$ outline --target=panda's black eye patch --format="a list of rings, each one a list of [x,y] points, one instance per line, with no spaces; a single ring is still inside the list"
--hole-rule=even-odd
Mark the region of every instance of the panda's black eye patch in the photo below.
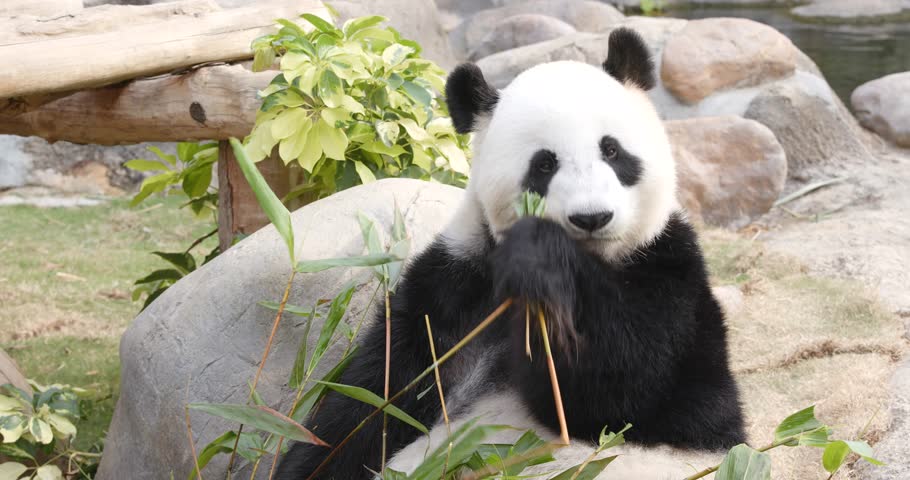
[[[616,139],[610,136],[603,136],[599,143],[600,148],[603,159],[610,165],[622,185],[628,187],[637,184],[640,179],[643,172],[641,160],[624,149]]]
[[[524,189],[545,197],[550,182],[558,169],[559,163],[555,153],[549,150],[543,149],[534,153],[530,162],[530,167],[523,182]]]

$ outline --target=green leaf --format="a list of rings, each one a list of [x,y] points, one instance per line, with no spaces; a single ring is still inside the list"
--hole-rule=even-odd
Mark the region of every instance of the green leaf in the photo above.
[[[348,140],[343,130],[330,125],[322,118],[318,121],[317,128],[317,134],[323,151],[327,157],[337,160],[345,160],[345,151],[348,145]]]
[[[58,466],[46,464],[36,469],[34,480],[65,480],[62,472]]]
[[[392,67],[399,65],[409,55],[415,52],[414,48],[405,46],[399,43],[395,43],[385,48],[382,54],[383,61],[387,66]]]
[[[147,149],[156,155],[160,159],[172,165],[176,165],[176,158],[174,155],[166,154],[157,147],[153,146],[146,147]]]
[[[11,443],[16,442],[27,429],[29,423],[29,419],[23,415],[15,414],[13,415],[0,416],[0,436],[2,439],[3,443]]]
[[[827,445],[824,450],[822,460],[823,466],[827,472],[832,473],[839,469],[846,457],[849,453],[850,449],[844,441],[834,441]]]
[[[205,195],[208,189],[211,184],[213,175],[211,166],[203,166],[200,168],[195,168],[185,172],[185,176],[183,182],[183,189],[187,196],[191,198],[195,198]]]
[[[199,468],[204,468],[211,460],[216,455],[220,453],[229,453],[233,451],[233,447],[237,434],[233,431],[228,431],[211,442],[202,449],[199,453],[197,460]],[[186,480],[194,480],[198,478],[195,465]]]
[[[48,444],[52,442],[54,437],[50,426],[43,420],[33,416],[29,421],[28,428],[29,433],[41,444]]]
[[[300,402],[292,411],[291,416],[295,421],[302,422],[317,403],[318,403],[328,390],[324,384],[317,383],[303,395]],[[350,350],[346,356],[341,359],[321,380],[324,382],[336,382],[352,360],[356,351],[356,346]]]
[[[452,466],[460,465],[473,455],[487,436],[492,433],[506,429],[511,427],[489,425],[475,426],[477,418],[465,423],[437,447],[421,464],[412,474],[409,478],[423,480],[433,480],[442,478],[444,470],[452,471]],[[447,464],[450,468],[446,469]]]
[[[594,480],[611,462],[617,458],[617,456],[612,456],[601,459],[592,461],[586,465],[579,471],[581,465],[572,467],[562,472],[558,475],[552,478],[551,480]]]
[[[355,288],[355,284],[350,284],[337,295],[333,300],[317,341],[306,373],[309,374],[315,369],[323,355],[328,348],[338,326],[345,314],[353,294]]]
[[[325,383],[325,385],[339,393],[349,397],[371,405],[377,408],[381,407],[386,402],[382,398],[370,391],[360,387],[353,386],[334,383]],[[393,405],[388,405],[382,410],[387,414],[398,419],[425,434],[429,433],[428,429],[422,424],[409,415]]]
[[[309,334],[312,324],[312,320],[315,316],[316,310],[315,304],[307,316],[306,326],[299,345],[298,350],[289,381],[289,387],[296,389],[303,387],[306,377],[306,359],[308,352],[308,344]]]
[[[344,95],[340,78],[330,69],[327,69],[322,72],[317,87],[319,97],[328,107],[333,108],[342,106],[342,100]]]
[[[153,272],[142,278],[135,281],[133,285],[138,285],[150,283],[163,280],[171,280],[175,281],[178,280],[184,276],[181,272],[175,269],[161,269]]]
[[[347,38],[364,29],[372,27],[388,20],[386,17],[380,16],[364,16],[366,17],[353,18],[346,21],[341,29]]]
[[[235,156],[239,165],[256,196],[257,200],[276,229],[285,241],[292,264],[296,263],[295,258],[293,232],[290,217],[290,213],[270,188],[256,166],[250,161],[242,144],[236,138],[231,138],[230,142],[234,150]]]
[[[165,171],[169,169],[166,166],[160,162],[152,160],[136,159],[125,162],[123,165],[132,170],[141,172],[152,171]]]
[[[623,429],[616,433],[612,432],[606,433],[606,425],[599,435],[598,450],[603,451],[620,445],[625,444],[624,433],[633,427],[631,424],[626,424]]]
[[[305,123],[308,123],[308,113],[305,109],[299,108],[289,108],[281,112],[270,124],[272,137],[278,140],[282,140],[290,137],[297,133],[303,128]]]
[[[0,480],[18,480],[28,469],[25,465],[15,462],[5,462],[0,465]]]
[[[788,416],[776,429],[774,435],[775,442],[779,443],[791,437],[798,436],[805,437],[790,440],[785,444],[788,446],[794,446],[806,442],[814,445],[821,441],[827,440],[827,431],[822,423],[818,421],[814,415],[814,405]],[[817,438],[819,435],[805,435],[809,432],[816,433],[823,432],[823,438]]]
[[[278,412],[266,406],[261,405],[255,406],[228,404],[193,403],[188,406],[192,409],[202,411],[231,421],[252,426],[260,430],[286,437],[293,440],[324,446],[329,446],[300,424]]]
[[[376,131],[382,143],[388,147],[392,147],[396,142],[398,138],[400,130],[399,127],[398,122],[392,121],[380,121],[375,124]]]
[[[432,99],[431,93],[424,88],[410,81],[404,81],[402,87],[405,92],[412,100],[425,107],[430,106]]]
[[[30,453],[13,443],[0,443],[0,455],[9,457],[11,458],[29,460],[34,460],[34,457]]]
[[[318,123],[311,130],[307,137],[307,140],[303,150],[297,160],[301,167],[305,169],[308,172],[312,173],[315,166],[322,157],[323,153],[319,130],[320,128]]]
[[[448,161],[450,168],[456,172],[465,175],[469,175],[470,171],[470,167],[467,161],[464,151],[450,138],[444,138],[437,140],[436,145],[440,152],[445,156]]]
[[[252,71],[257,72],[261,72],[271,68],[276,58],[276,53],[274,49],[270,47],[265,47],[263,48],[258,48],[254,50],[254,60],[252,66]]]
[[[196,263],[192,254],[183,252],[164,252],[156,251],[151,253],[163,259],[176,267],[179,271],[185,275],[196,269]]]
[[[740,444],[732,448],[727,454],[719,467],[714,480],[769,480],[771,471],[771,458],[767,453],[759,452],[744,444]]]
[[[325,33],[327,33],[340,38],[341,34],[335,26],[323,19],[317,16],[312,14],[307,13],[300,16],[302,17],[319,30]]]
[[[298,126],[298,130],[290,136],[280,141],[279,149],[279,157],[287,164],[299,158],[303,152],[307,144],[312,123],[308,120],[306,120]]]
[[[384,253],[353,257],[346,257],[316,260],[302,260],[297,263],[295,270],[300,273],[314,273],[337,267],[369,267],[388,264],[402,259],[390,254]]]
[[[362,183],[365,184],[376,181],[375,175],[373,173],[366,165],[359,161],[354,160],[354,165],[357,172],[360,178]]]

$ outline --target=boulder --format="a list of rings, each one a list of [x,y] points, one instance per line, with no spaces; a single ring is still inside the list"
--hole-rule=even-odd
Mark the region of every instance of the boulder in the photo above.
[[[855,0],[814,0],[810,4],[795,7],[791,11],[795,17],[811,20],[846,21],[868,20],[897,15],[906,9],[910,9],[910,3],[906,0],[864,0],[860,2]]]
[[[769,211],[783,190],[787,177],[787,159],[783,148],[769,129],[758,122],[728,115],[727,117],[707,117],[665,122],[677,162],[680,201],[692,216],[712,225],[739,229]]]
[[[714,18],[690,21],[685,27],[670,38],[662,52],[661,78],[665,87],[679,99],[688,103],[696,103],[716,91],[738,87],[755,86],[792,75],[796,66],[796,49],[788,38],[773,28],[751,20],[731,18]]]
[[[483,43],[487,35],[494,31],[497,25],[507,18],[522,14],[535,14],[553,17],[570,25],[580,32],[603,32],[625,17],[613,7],[593,0],[532,0],[530,1],[516,2],[502,7],[480,11],[466,20],[454,30],[450,36],[452,47],[460,58],[466,58]]]
[[[855,89],[851,96],[851,104],[860,124],[888,140],[902,147],[910,148],[910,71],[889,75],[866,83]]]
[[[21,137],[6,135],[0,135],[0,190],[24,186],[27,182],[32,166],[32,161],[31,157],[22,151],[22,144],[25,139]]]
[[[555,39],[497,53],[481,59],[477,63],[490,83],[497,88],[503,88],[520,73],[539,63],[562,60],[574,60],[596,65],[601,65],[607,56],[609,32],[623,26],[634,29],[642,36],[653,52],[659,52],[667,38],[675,31],[686,26],[687,20],[643,17],[628,17],[614,24],[601,33],[580,32]]]
[[[441,67],[448,70],[454,67],[456,63],[445,32],[440,14],[433,1],[391,0],[341,0],[331,2],[331,6],[340,13],[339,24],[350,18],[371,15],[384,15],[390,19],[388,23],[405,37],[417,41],[423,49],[422,55],[426,58],[438,63]]]
[[[493,27],[490,31],[468,56],[468,59],[473,61],[498,52],[536,43],[568,35],[576,32],[575,28],[563,21],[553,17],[537,14],[519,14],[502,20]]]
[[[744,114],[745,118],[757,120],[769,128],[784,148],[788,160],[790,177],[796,180],[806,180],[827,167],[870,159],[870,153],[851,126],[852,119],[847,120],[835,104],[802,88],[799,84],[782,82],[765,89],[752,99]]]
[[[290,269],[286,246],[271,225],[251,235],[208,264],[180,280],[137,317],[121,338],[121,394],[110,426],[97,480],[158,480],[164,478],[187,478],[193,465],[184,420],[184,407],[187,402],[244,403],[270,332],[275,312],[257,304],[261,301],[277,301],[283,293]],[[357,216],[360,211],[374,221],[384,243],[388,238],[396,202],[405,218],[413,253],[426,246],[443,226],[461,197],[462,189],[408,179],[387,179],[346,190],[292,212],[292,223],[298,235],[297,256],[308,259],[355,256],[365,253]],[[333,269],[313,274],[297,274],[288,302],[308,308],[321,299],[333,298],[350,281],[358,285],[345,320],[358,322],[376,288],[371,269],[354,269]],[[257,390],[270,406],[286,413],[293,401],[294,391],[286,386],[303,334],[303,318],[288,315],[281,322]],[[222,433],[237,426],[202,412],[189,412],[197,452]],[[224,478],[228,458],[222,454],[202,470],[205,478]],[[330,349],[314,375],[319,378],[337,361],[344,346],[339,342]],[[241,460],[236,478],[250,478],[250,466]],[[268,478],[268,468],[259,468],[257,478]],[[317,317],[312,328],[317,333],[322,323]],[[316,335],[310,335],[309,352],[314,348]]]

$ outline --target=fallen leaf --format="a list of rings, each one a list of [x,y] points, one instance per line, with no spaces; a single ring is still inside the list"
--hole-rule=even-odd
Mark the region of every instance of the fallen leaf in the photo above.
[[[61,279],[67,281],[86,281],[86,279],[82,277],[64,272],[56,272],[56,276]]]

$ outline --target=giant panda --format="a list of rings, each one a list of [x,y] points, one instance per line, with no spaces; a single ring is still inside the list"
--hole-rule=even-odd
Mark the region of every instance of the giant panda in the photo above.
[[[724,316],[711,290],[697,236],[677,205],[675,164],[663,125],[645,92],[655,85],[654,67],[644,41],[632,30],[618,28],[610,35],[608,56],[601,67],[570,61],[544,63],[526,70],[499,92],[488,84],[477,66],[465,63],[450,73],[445,91],[453,124],[460,133],[473,132],[473,163],[464,198],[450,223],[427,249],[410,261],[391,303],[391,392],[398,391],[432,363],[424,317],[430,316],[437,352],[447,351],[507,298],[516,299],[504,315],[441,367],[441,379],[449,414],[455,424],[480,416],[483,423],[532,428],[545,439],[559,438],[554,401],[539,330],[532,327],[532,360],[525,355],[525,302],[545,305],[567,424],[574,443],[555,454],[557,461],[524,473],[552,472],[584,461],[602,429],[616,430],[631,422],[626,445],[610,452],[623,454],[598,477],[623,479],[680,478],[719,460],[719,452],[744,441],[743,418],[737,386],[729,368]],[[436,425],[428,438],[393,418],[388,419],[388,467],[407,472],[418,466],[425,453],[447,437],[437,394],[417,395],[433,385],[432,377],[395,404],[424,424]],[[371,479],[380,468],[382,420],[373,420],[342,449],[316,478],[342,480]],[[357,354],[340,381],[383,395],[386,323],[379,319],[365,333]],[[320,438],[335,446],[374,408],[339,394],[329,394],[307,424]],[[307,479],[331,449],[298,442],[280,464],[277,479]],[[514,206],[526,189],[545,197],[545,216],[519,218]],[[522,430],[505,430],[490,442],[515,440]]]

